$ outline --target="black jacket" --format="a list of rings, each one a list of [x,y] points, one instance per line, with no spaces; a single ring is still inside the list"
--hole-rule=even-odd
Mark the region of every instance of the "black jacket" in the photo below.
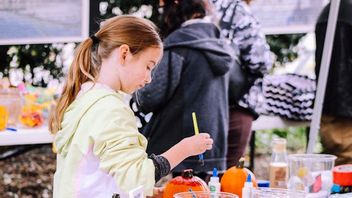
[[[205,153],[205,167],[200,167],[197,156],[188,158],[173,170],[180,171],[187,168],[191,168],[197,171],[210,171],[215,167],[221,170],[225,169],[226,160],[228,125],[228,84],[229,77],[228,72],[233,60],[231,56],[231,49],[226,43],[224,39],[220,39],[220,31],[212,23],[197,22],[181,27],[169,35],[166,39],[164,45],[164,54],[162,60],[153,73],[153,79],[151,83],[135,93],[133,97],[142,112],[146,113],[153,112],[153,115],[150,121],[145,127],[143,133],[149,139],[147,150],[149,154],[153,153],[160,154],[164,152],[184,138],[194,135],[194,130],[192,120],[192,112],[196,112],[200,132],[208,132],[214,140],[213,149]]]
[[[352,0],[343,0],[341,2],[335,35],[330,66],[324,101],[323,110],[324,114],[347,118],[352,118],[352,36]],[[317,46],[316,51],[316,74],[319,74],[321,60],[329,11],[330,6],[325,7],[320,16],[316,25],[316,42]]]

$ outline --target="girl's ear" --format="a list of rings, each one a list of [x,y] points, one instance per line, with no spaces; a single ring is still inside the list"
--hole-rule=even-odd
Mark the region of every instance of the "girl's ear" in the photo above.
[[[123,65],[124,65],[128,58],[130,53],[130,49],[128,45],[124,44],[120,46],[118,52],[119,50],[119,56],[120,64]]]

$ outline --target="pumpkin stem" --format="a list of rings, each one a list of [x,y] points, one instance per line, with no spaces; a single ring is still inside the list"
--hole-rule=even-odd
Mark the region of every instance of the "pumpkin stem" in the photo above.
[[[236,166],[238,168],[243,169],[244,168],[244,164],[245,160],[243,157],[241,157],[238,162]]]
[[[184,171],[183,169],[182,176],[184,178],[185,178],[189,179],[193,177],[193,169],[185,169]]]

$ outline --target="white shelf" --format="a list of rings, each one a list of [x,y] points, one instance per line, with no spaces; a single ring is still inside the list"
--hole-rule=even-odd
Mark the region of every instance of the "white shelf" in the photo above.
[[[0,146],[13,145],[36,144],[52,143],[54,136],[49,133],[47,126],[42,126],[42,127],[27,129],[19,129],[15,132],[11,131],[0,131]],[[285,120],[279,117],[269,116],[260,116],[257,120],[253,122],[252,130],[261,130],[278,128],[282,128],[302,126],[309,126],[310,122],[292,121]]]
[[[265,130],[278,128],[297,127],[306,127],[310,125],[310,121],[294,121],[286,120],[280,117],[274,116],[263,116],[263,115],[253,122],[252,129],[254,131],[261,130]]]
[[[13,145],[35,144],[39,144],[50,143],[53,141],[53,135],[50,134],[48,130],[47,126],[41,126],[43,127],[24,129],[19,129],[16,131],[7,131],[9,130],[4,131],[0,131],[0,146]]]

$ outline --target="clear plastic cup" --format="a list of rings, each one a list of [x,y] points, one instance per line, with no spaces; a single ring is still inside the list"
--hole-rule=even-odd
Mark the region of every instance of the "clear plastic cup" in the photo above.
[[[333,184],[333,179],[332,172],[335,162],[336,156],[332,155],[324,154],[293,154],[288,156],[289,164],[290,175],[288,183],[288,188],[292,190],[301,190],[306,192],[308,196],[321,197],[326,197],[330,194],[330,190]]]
[[[231,193],[224,192],[216,193],[200,191],[194,191],[192,192],[182,192],[174,194],[173,198],[238,198],[240,197],[236,195]]]
[[[306,193],[302,191],[298,191],[285,189],[273,188],[253,188],[251,192],[252,192],[252,198],[304,198],[306,197]]]
[[[9,114],[8,117],[6,125],[6,127],[16,128],[18,123],[18,119],[21,111],[22,105],[22,96],[18,89],[12,88],[8,88],[10,89],[0,89],[0,106],[7,109]]]

